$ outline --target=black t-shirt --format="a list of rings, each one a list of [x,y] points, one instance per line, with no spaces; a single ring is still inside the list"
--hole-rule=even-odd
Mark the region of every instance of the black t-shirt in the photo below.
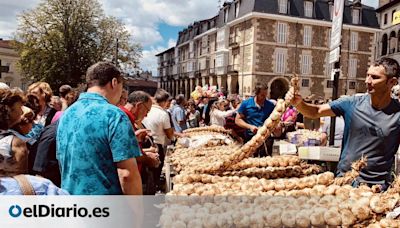
[[[36,154],[33,165],[33,171],[48,179],[50,179],[55,185],[60,186],[61,182],[61,177],[58,162],[56,158],[56,136],[58,124],[58,121],[52,124],[51,124],[44,128],[39,139],[37,143],[37,149]]]

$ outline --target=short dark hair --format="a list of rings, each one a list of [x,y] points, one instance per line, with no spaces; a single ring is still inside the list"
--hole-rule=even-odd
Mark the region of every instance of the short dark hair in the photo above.
[[[169,100],[171,97],[169,93],[163,89],[158,89],[155,94],[154,97],[157,103],[161,103]]]
[[[88,68],[86,75],[86,79],[89,88],[93,86],[98,86],[103,87],[113,80],[113,78],[117,78],[118,82],[122,82],[123,81],[123,77],[121,73],[115,65],[109,62],[98,62]]]
[[[186,97],[182,94],[180,94],[176,96],[176,100],[175,98],[177,104],[180,105],[184,102],[185,98]]]
[[[37,114],[39,113],[41,109],[39,101],[39,99],[36,95],[30,94],[29,93],[26,97],[26,101],[25,106],[33,110],[34,113]]]
[[[9,128],[9,122],[11,114],[11,108],[15,103],[19,102],[24,103],[25,101],[25,97],[23,91],[19,89],[0,89],[0,129],[5,130]]]
[[[398,62],[394,59],[386,57],[381,57],[383,58],[378,59],[374,62],[373,66],[383,66],[385,70],[385,74],[389,79],[394,77],[395,78],[399,78],[400,71],[400,67]]]
[[[151,98],[151,96],[147,93],[143,91],[135,91],[130,94],[129,93],[128,99],[128,103],[133,104],[139,103],[140,102],[147,103]]]
[[[59,89],[59,95],[63,98],[65,98],[66,95],[72,91],[72,87],[69,85],[62,85]]]
[[[258,95],[261,91],[262,90],[266,90],[268,89],[268,85],[266,83],[262,83],[258,82],[259,83],[256,83],[254,90],[255,95]]]

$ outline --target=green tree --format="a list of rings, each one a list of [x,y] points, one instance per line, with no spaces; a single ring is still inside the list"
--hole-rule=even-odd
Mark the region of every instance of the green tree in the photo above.
[[[121,68],[131,70],[137,68],[142,51],[141,46],[133,42],[130,34],[126,29],[123,23],[115,18],[105,15],[101,5],[97,0],[42,0],[37,7],[28,11],[22,13],[19,17],[19,23],[16,35],[16,40],[15,45],[20,55],[20,59],[19,63],[21,70],[25,77],[33,81],[47,81],[55,91],[61,84],[69,84],[72,86],[76,86],[84,81],[87,68],[94,63],[103,60],[114,60],[115,52],[118,38],[118,61]]]

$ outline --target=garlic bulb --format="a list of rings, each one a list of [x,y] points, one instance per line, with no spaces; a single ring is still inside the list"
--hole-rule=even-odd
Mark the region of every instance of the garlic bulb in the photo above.
[[[340,226],[342,223],[341,217],[337,215],[339,215],[339,211],[332,209],[328,209],[330,210],[325,211],[324,215],[324,219],[326,224],[332,226]]]

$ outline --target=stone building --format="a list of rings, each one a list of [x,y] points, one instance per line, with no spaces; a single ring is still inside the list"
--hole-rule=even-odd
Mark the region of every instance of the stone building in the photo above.
[[[236,0],[229,3],[225,3],[216,16],[210,19],[197,22],[180,32],[176,46],[157,55],[159,63],[160,86],[173,94],[182,93],[189,95],[196,85],[215,85],[229,93],[237,93],[243,95],[251,95],[256,82],[263,82],[268,84],[270,88],[270,97],[275,99],[283,96],[288,89],[290,76],[295,72],[301,77],[301,95],[306,96],[312,94],[327,98],[331,97],[332,91],[331,73],[333,66],[328,62],[331,20],[333,11],[333,0]],[[351,2],[346,1],[343,21],[341,63],[341,70],[339,94],[351,94],[365,91],[364,78],[369,64],[374,60],[376,33],[380,31],[374,8],[363,5],[358,1]]]
[[[15,49],[12,46],[12,41],[10,40],[4,40],[0,39],[0,55],[1,65],[3,66],[7,66],[9,67],[9,71],[1,74],[0,82],[4,82],[5,83],[11,87],[18,87],[24,90],[26,90],[29,83],[25,78],[23,78],[19,70],[18,71],[17,63],[19,59],[19,56]]]
[[[400,62],[400,24],[394,25],[392,24],[393,18],[394,13],[400,10],[400,1],[383,0],[379,0],[379,7],[376,11],[378,14],[378,20],[380,25],[381,31],[378,36],[376,47],[376,59],[383,56],[387,56],[395,59]]]

